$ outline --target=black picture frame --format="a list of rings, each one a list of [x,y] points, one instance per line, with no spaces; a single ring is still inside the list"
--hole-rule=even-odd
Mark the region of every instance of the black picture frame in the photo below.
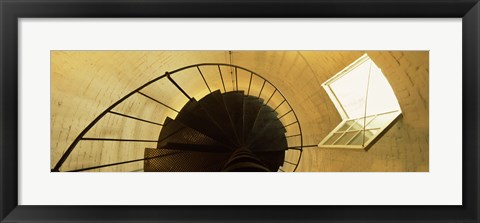
[[[0,0],[0,14],[1,18],[0,33],[1,38],[0,113],[0,216],[1,222],[183,222],[191,221],[206,222],[350,222],[479,222],[479,140],[479,110],[480,12],[480,5],[477,0],[299,0],[243,0],[145,0],[141,1],[129,0],[111,1],[71,0]],[[274,18],[279,17],[317,17],[426,18],[438,18],[451,17],[462,18],[463,99],[463,205],[459,206],[30,206],[18,205],[18,162],[17,158],[18,136],[18,18],[45,18],[64,18],[83,17],[94,18],[145,17],[213,17],[217,18],[236,17]]]

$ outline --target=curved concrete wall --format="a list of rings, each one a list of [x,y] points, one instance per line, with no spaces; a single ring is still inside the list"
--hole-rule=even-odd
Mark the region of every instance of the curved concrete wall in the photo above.
[[[51,167],[55,164],[77,135],[98,115],[117,100],[148,81],[169,71],[185,66],[197,63],[230,63],[229,53],[225,51],[52,51],[51,58],[52,85],[51,104]],[[340,149],[306,148],[297,171],[428,171],[429,156],[428,135],[428,52],[402,52],[372,51],[367,53],[382,70],[392,86],[398,99],[404,115],[368,152]],[[277,86],[285,95],[295,110],[301,123],[305,145],[317,145],[341,120],[339,114],[321,86],[324,81],[331,77],[365,53],[358,51],[234,51],[232,55],[232,63],[254,71],[263,76]],[[143,148],[148,147],[155,147],[156,143],[139,143],[82,141],[67,160],[62,168],[63,171],[138,158],[143,158]],[[157,139],[161,127],[128,119],[113,114],[109,114],[88,133],[86,137]],[[165,115],[174,117],[177,113],[138,94],[137,93],[113,110],[160,123]],[[188,99],[164,79],[143,90],[143,92],[179,110]],[[209,92],[200,76],[193,70],[191,74],[183,73],[173,76],[190,95],[199,98]],[[212,89],[223,89],[217,70],[213,67],[201,71]],[[143,162],[129,164],[95,170],[96,171],[124,171],[141,170]],[[226,88],[231,88],[232,84],[228,69],[223,70]],[[252,94],[256,94],[261,85],[261,81],[256,79],[252,83]],[[246,73],[239,75],[239,82],[244,83],[250,76]],[[268,105],[275,106],[281,102],[279,97],[274,97]],[[262,94],[266,97],[274,90],[267,87]],[[287,107],[283,105],[278,109],[279,113],[286,112]],[[247,89],[246,85],[240,84],[239,89]],[[298,139],[291,139],[291,143],[298,143]],[[290,116],[284,122],[293,120]]]

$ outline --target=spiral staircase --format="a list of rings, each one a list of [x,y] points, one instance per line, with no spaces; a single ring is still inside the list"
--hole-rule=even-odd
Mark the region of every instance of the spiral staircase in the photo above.
[[[66,171],[72,172],[87,171],[136,162],[143,162],[143,171],[148,172],[288,172],[295,171],[300,161],[303,148],[302,132],[298,118],[290,104],[281,91],[270,82],[255,72],[239,66],[228,64],[217,64],[210,63],[191,65],[169,72],[146,83],[114,103],[97,117],[81,132],[67,149],[51,171],[56,172],[63,171],[62,166],[79,143],[84,140],[131,142],[156,142],[156,148],[144,148],[144,157],[140,159],[130,159],[126,156],[125,161],[80,168]],[[157,140],[111,138],[88,138],[87,133],[107,114],[113,114],[121,117],[155,125],[162,126]],[[164,116],[163,123],[159,123],[115,111],[116,107],[135,94],[141,95],[160,105],[176,112],[176,117]],[[181,109],[177,109],[141,91],[156,82],[165,79],[188,99]],[[192,70],[199,75],[205,84],[206,94],[195,93],[193,98],[175,78],[178,75],[193,75]],[[221,85],[208,82],[204,74],[208,69],[210,77],[215,76],[221,81]],[[231,87],[225,80],[228,75],[231,80]],[[214,73],[211,68],[218,68]]]

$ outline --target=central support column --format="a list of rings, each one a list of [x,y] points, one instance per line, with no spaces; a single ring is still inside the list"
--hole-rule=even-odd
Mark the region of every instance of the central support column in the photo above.
[[[251,151],[251,150],[245,147],[240,147],[233,152],[230,157],[228,161],[227,161],[222,169],[222,172],[269,172],[270,170],[265,167],[264,163],[259,160]]]

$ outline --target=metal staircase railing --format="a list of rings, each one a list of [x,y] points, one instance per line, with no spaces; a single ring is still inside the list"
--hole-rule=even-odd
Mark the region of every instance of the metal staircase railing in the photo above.
[[[289,146],[285,149],[287,154],[291,151],[296,151],[296,155],[286,156],[284,164],[279,170],[281,172],[292,171],[296,171],[303,151],[303,137],[300,122],[291,104],[280,90],[271,82],[255,72],[245,68],[235,65],[218,63],[203,63],[183,67],[164,74],[144,84],[123,97],[111,105],[86,126],[65,151],[52,170],[54,172],[60,172],[63,165],[81,140],[132,142],[157,142],[157,140],[141,139],[96,138],[84,136],[107,114],[111,114],[141,122],[145,122],[159,126],[163,126],[163,124],[137,117],[113,111],[113,109],[132,96],[138,94],[143,96],[177,113],[180,111],[142,92],[142,90],[156,82],[165,78],[179,90],[188,100],[192,100],[196,95],[189,95],[181,85],[173,77],[193,70],[201,76],[206,88],[210,93],[216,90],[223,88],[223,92],[237,91],[244,90],[245,96],[254,96],[265,101],[265,106],[271,102],[274,111],[283,111],[282,113],[278,113],[277,120],[281,121],[284,128],[289,128],[296,127],[293,132],[297,134],[285,135]],[[208,82],[202,69],[211,66],[218,68],[218,77],[220,77],[222,85],[216,88]],[[111,163],[71,170],[71,172],[84,171],[143,161],[157,157],[127,160],[121,162]],[[231,87],[226,84],[224,78],[228,74],[222,73],[222,68],[230,69],[230,78],[233,82]],[[258,94],[253,95],[253,88],[255,85],[251,83],[254,78],[260,80],[261,86]],[[266,94],[266,87],[272,87],[273,93]],[[291,117],[289,122],[285,124],[287,115]],[[248,80],[248,84],[240,82],[242,80]],[[248,77],[239,79],[240,75]]]

